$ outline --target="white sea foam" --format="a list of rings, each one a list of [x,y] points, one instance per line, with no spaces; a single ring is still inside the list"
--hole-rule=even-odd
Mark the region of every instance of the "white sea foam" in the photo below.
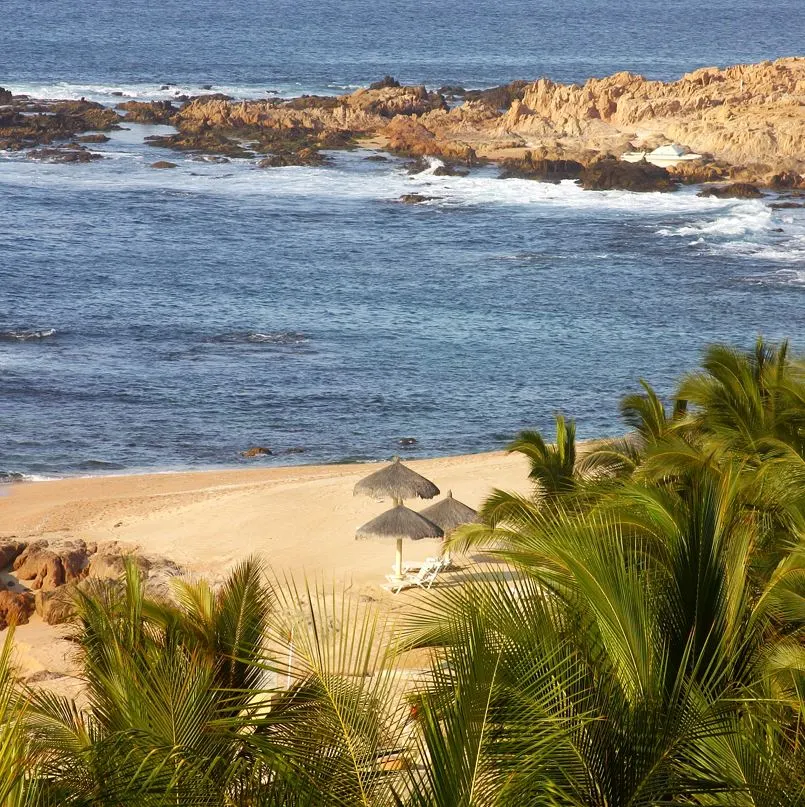
[[[805,266],[805,211],[773,210],[760,200],[724,200],[697,197],[695,188],[686,188],[672,194],[660,193],[637,194],[623,191],[587,192],[571,181],[544,183],[523,179],[498,179],[494,168],[475,169],[466,177],[433,175],[443,161],[432,158],[424,171],[410,176],[399,161],[367,164],[362,152],[333,154],[333,166],[257,169],[255,160],[234,159],[226,164],[200,162],[189,156],[145,145],[141,138],[154,129],[133,124],[128,132],[112,132],[112,141],[97,148],[107,159],[86,165],[42,164],[27,160],[18,153],[0,153],[7,161],[0,176],[0,184],[49,187],[58,184],[90,190],[149,189],[168,194],[261,197],[293,200],[375,200],[382,203],[396,203],[404,194],[417,193],[432,199],[413,207],[400,205],[400,216],[461,207],[496,207],[541,212],[584,212],[606,221],[610,216],[627,216],[639,222],[657,222],[657,236],[680,240],[686,248],[739,260],[762,260],[784,265],[790,272],[783,277],[788,284],[801,284],[800,265]],[[152,171],[150,163],[166,158],[179,166],[171,171]]]
[[[239,100],[278,97],[297,97],[304,94],[337,95],[351,92],[362,86],[350,84],[305,85],[301,83],[263,84],[214,84],[207,88],[191,83],[167,84],[115,84],[56,82],[52,83],[3,84],[13,93],[39,99],[62,100],[76,100],[80,98],[111,105],[130,100],[146,101],[175,99],[181,96],[192,96],[222,93]]]

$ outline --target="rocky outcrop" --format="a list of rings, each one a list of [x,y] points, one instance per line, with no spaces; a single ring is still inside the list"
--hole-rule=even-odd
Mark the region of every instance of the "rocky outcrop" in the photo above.
[[[546,149],[541,152],[533,152],[529,150],[520,158],[505,158],[501,163],[501,178],[524,178],[542,181],[557,181],[579,178],[585,166],[579,161],[565,158],[556,153],[549,156]]]
[[[87,163],[95,160],[102,159],[102,155],[88,151],[88,150],[75,144],[71,144],[61,148],[47,148],[33,149],[26,154],[28,158],[45,162],[58,163]]]
[[[241,456],[245,458],[253,458],[263,456],[269,456],[273,453],[270,448],[263,446],[253,446],[241,452]]]
[[[151,168],[164,170],[167,169],[172,169],[178,167],[177,164],[169,161],[156,161],[150,165]]]
[[[676,185],[666,169],[644,162],[632,163],[614,159],[604,159],[591,164],[581,172],[580,183],[585,190],[626,190],[634,192],[651,192],[676,190]]]
[[[30,543],[14,561],[12,567],[18,580],[29,582],[31,589],[52,590],[67,583],[79,580],[86,576],[91,550],[84,541],[68,541],[51,547],[47,540]]]
[[[442,88],[459,103],[448,104],[443,94],[415,86],[401,86],[392,76],[349,95],[235,101],[219,95],[169,102],[125,102],[119,106],[129,120],[175,125],[177,134],[150,140],[156,145],[184,151],[260,160],[261,167],[321,164],[326,158],[321,151],[352,147],[359,138],[372,138],[372,146],[411,156],[437,156],[456,163],[504,162],[504,175],[553,180],[580,176],[604,155],[619,156],[628,150],[647,150],[673,141],[705,156],[703,160],[673,167],[669,182],[746,182],[788,189],[803,187],[805,168],[805,58],[784,58],[773,62],[696,70],[673,82],[651,81],[627,71],[577,84],[562,84],[546,79],[530,82],[519,81],[486,90],[467,91],[459,87]],[[68,140],[85,131],[111,128],[123,120],[117,112],[86,102],[35,102],[20,98],[0,108],[0,148],[19,150]],[[598,167],[587,187],[618,184],[623,172]],[[85,161],[94,156],[65,156],[68,160]]]
[[[805,159],[805,58],[790,58],[753,65],[740,65],[724,69],[704,68],[690,73],[675,82],[650,81],[631,73],[620,73],[601,79],[592,79],[582,85],[562,85],[543,78],[526,88],[521,101],[513,103],[501,121],[503,128],[527,138],[576,138],[599,150],[608,149],[625,134],[636,140],[652,137],[684,144],[695,151],[712,155],[731,164],[764,163],[773,167],[785,162],[800,163]]]
[[[726,186],[720,187],[707,188],[699,193],[698,196],[705,197],[713,197],[723,199],[755,199],[760,198],[764,195],[755,185],[748,183],[734,183]]]
[[[34,595],[30,592],[17,592],[3,589],[0,593],[0,631],[11,625],[19,625],[26,624],[35,609]]]
[[[10,567],[15,560],[26,548],[26,544],[16,540],[8,539],[0,542],[0,570],[4,570]]]
[[[10,99],[11,103],[0,110],[0,149],[21,150],[39,145],[47,145],[73,139],[76,135],[89,131],[103,131],[118,128],[121,119],[118,113],[99,104],[86,101],[32,101],[24,97]]]
[[[41,540],[26,544],[17,541],[7,540],[0,544],[0,568],[11,566],[13,576],[30,590],[21,591],[9,589],[0,591],[0,630],[12,623],[23,624],[35,609],[48,624],[59,624],[72,618],[77,591],[98,592],[118,585],[128,562],[133,563],[143,579],[145,593],[160,600],[172,597],[171,580],[183,571],[178,565],[161,556],[143,556],[132,547],[112,541],[97,545],[78,540],[52,542]]]
[[[416,193],[409,194],[405,194],[399,198],[399,201],[405,204],[413,204],[411,205],[420,204],[434,200],[436,197],[424,195]]]
[[[117,109],[124,112],[126,121],[147,124],[170,124],[178,109],[169,101],[154,101],[150,102],[128,101],[117,105]]]

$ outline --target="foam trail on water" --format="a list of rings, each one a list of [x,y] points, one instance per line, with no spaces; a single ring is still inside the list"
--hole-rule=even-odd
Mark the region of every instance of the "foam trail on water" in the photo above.
[[[233,85],[224,84],[199,85],[190,83],[170,84],[117,84],[57,82],[53,83],[20,83],[4,84],[14,95],[26,95],[32,98],[54,100],[77,100],[81,98],[103,104],[112,105],[131,100],[143,101],[174,100],[186,96],[210,95],[220,93],[230,96],[235,100],[264,99],[275,97],[298,97],[304,94],[329,95],[339,95],[352,92],[363,85],[353,84],[307,84],[296,82]]]

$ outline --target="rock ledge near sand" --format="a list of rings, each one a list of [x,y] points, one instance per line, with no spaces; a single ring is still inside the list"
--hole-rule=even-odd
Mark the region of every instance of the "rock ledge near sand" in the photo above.
[[[75,591],[92,591],[104,586],[118,585],[128,559],[135,564],[143,578],[147,593],[158,598],[170,598],[170,579],[184,572],[178,565],[163,557],[139,554],[134,547],[115,541],[88,543],[82,540],[49,541],[44,539],[26,543],[15,540],[0,540],[0,571],[5,571],[9,586],[0,592],[0,631],[12,623],[25,625],[35,610],[48,624],[59,624],[72,618]]]

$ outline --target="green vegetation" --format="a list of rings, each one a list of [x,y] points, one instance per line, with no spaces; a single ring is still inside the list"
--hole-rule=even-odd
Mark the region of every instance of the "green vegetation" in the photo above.
[[[622,413],[632,432],[628,438],[577,446],[574,424],[558,416],[555,446],[535,432],[524,432],[510,447],[528,457],[535,493],[529,498],[495,490],[484,507],[484,523],[466,526],[451,538],[452,550],[482,549],[503,562],[468,570],[463,581],[417,598],[391,627],[370,606],[330,591],[267,583],[258,561],[246,561],[215,594],[205,583],[181,585],[174,604],[145,597],[134,566],[120,583],[81,593],[73,632],[85,690],[76,701],[26,689],[9,674],[8,641],[0,662],[0,793],[3,805],[405,805],[449,807],[532,805],[608,807],[678,805],[769,807],[805,804],[805,362],[761,341],[751,353],[715,346],[706,351],[701,371],[684,377],[668,407],[649,385],[623,401]],[[428,673],[413,680],[400,666],[401,655],[413,651],[428,657]]]

